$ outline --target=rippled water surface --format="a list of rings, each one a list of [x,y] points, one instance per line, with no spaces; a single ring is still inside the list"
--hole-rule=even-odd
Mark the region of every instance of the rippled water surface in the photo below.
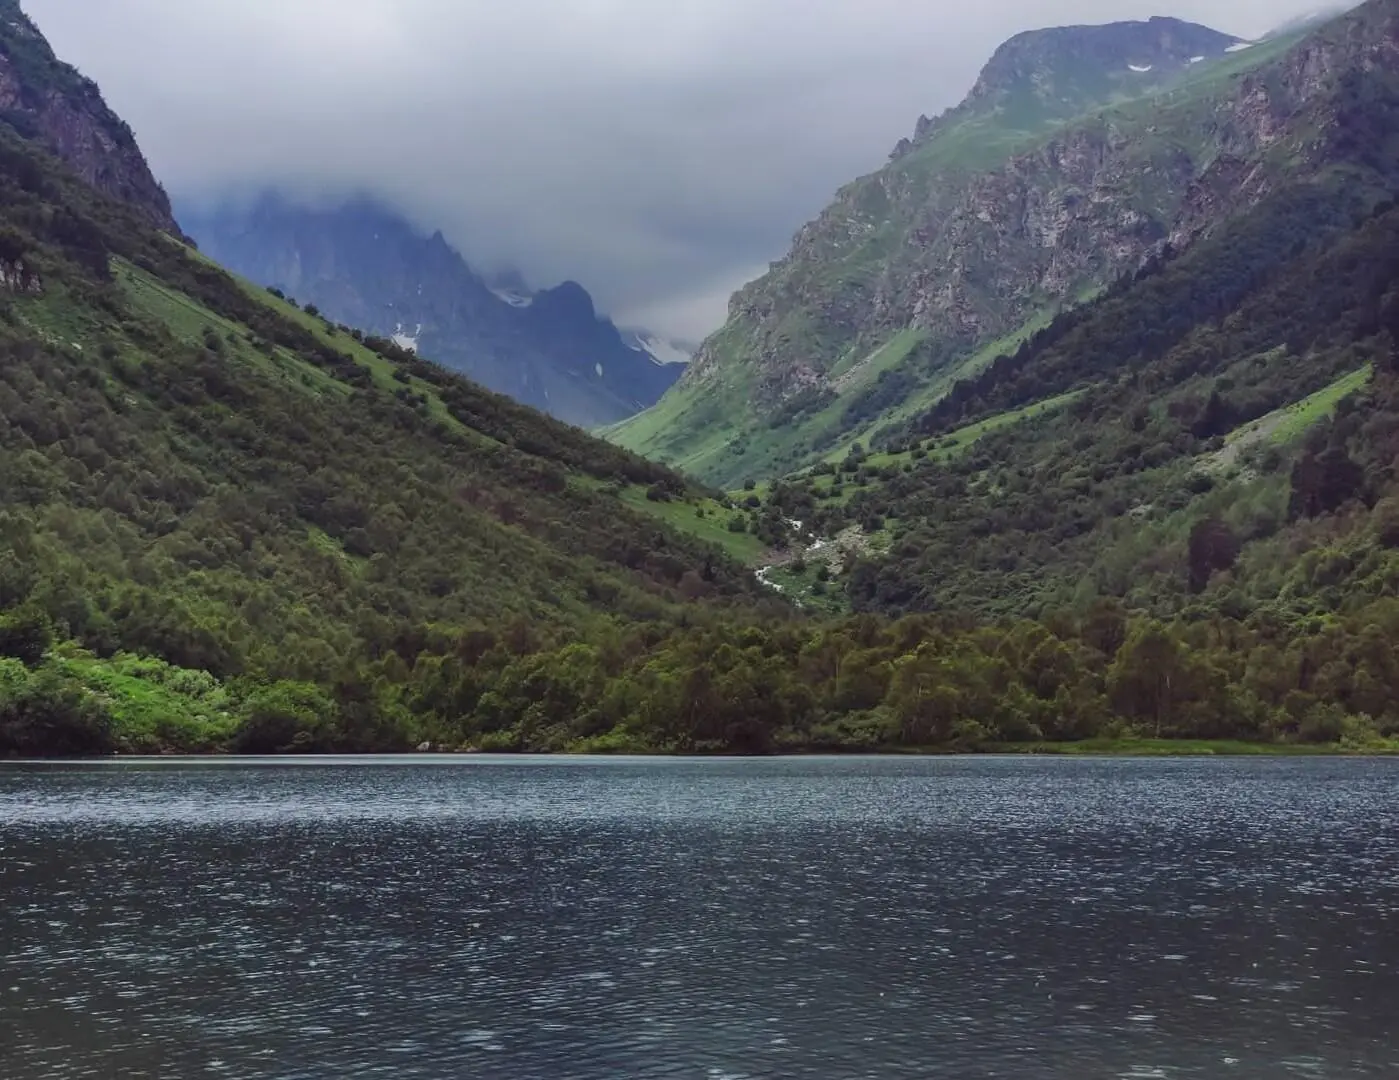
[[[1055,761],[1027,760],[533,761],[407,761],[0,766],[0,1074],[9,1080],[87,1077],[479,1078],[998,1077],[1016,1078],[1399,1077],[1399,763],[1372,761]]]

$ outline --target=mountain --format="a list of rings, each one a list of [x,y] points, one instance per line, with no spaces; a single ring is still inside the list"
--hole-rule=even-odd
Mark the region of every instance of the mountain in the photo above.
[[[727,497],[490,391],[377,335],[348,329],[228,272],[155,222],[140,192],[115,194],[53,154],[39,128],[0,117],[0,756],[445,749],[706,752],[897,749],[1163,752],[1219,739],[1358,752],[1399,750],[1399,354],[1399,64],[1399,0],[1373,3],[1305,41],[1250,92],[1284,94],[1299,70],[1330,86],[1271,130],[1280,163],[1315,165],[1237,172],[1250,194],[1189,242],[1173,243],[950,386],[949,392],[894,424],[883,446]],[[580,288],[516,299],[569,318],[592,308]],[[1291,125],[1312,133],[1300,153]]]
[[[1322,744],[1358,731],[1399,735],[1396,583],[1399,577],[1399,78],[1399,1],[1374,0],[1234,81],[1232,97],[1214,99],[1215,117],[1238,124],[1240,96],[1269,147],[1262,155],[1245,127],[1232,127],[1235,145],[1258,156],[1224,161],[1233,190],[1204,170],[1187,200],[1210,208],[1207,228],[1178,234],[1136,268],[954,380],[938,400],[897,423],[879,448],[851,447],[846,456],[756,489],[764,506],[801,521],[817,540],[772,578],[801,603],[829,602],[831,580],[855,610],[890,617],[941,612],[979,621],[1033,619],[1045,630],[1044,672],[1070,660],[1058,647],[1065,634],[1114,662],[1106,677],[1108,703],[1138,729],[1288,738]],[[985,687],[950,653],[935,649],[924,667],[925,689],[955,716]],[[1131,661],[1150,666],[1130,678],[1118,668]]]
[[[109,109],[96,85],[56,58],[45,38],[15,0],[0,0],[0,116],[10,127],[42,144],[88,184],[137,208],[153,226],[180,236],[168,197],[151,172],[128,125]]]
[[[326,210],[301,206],[267,193],[251,205],[182,206],[181,219],[206,253],[247,277],[311,304],[334,320],[391,338],[496,390],[586,429],[615,422],[652,405],[679,377],[680,368],[661,365],[598,314],[587,291],[573,281],[535,294],[517,277],[492,281],[475,272],[441,235],[424,236],[396,214],[372,200],[358,199]]]
[[[1190,67],[1218,58],[1241,43],[1239,39],[1172,18],[1154,18],[1146,22],[1125,22],[1099,26],[1059,27],[1019,34],[1000,47],[989,61],[959,113],[966,115],[996,115],[1000,123],[1034,131],[1048,123],[1072,119],[1116,99],[1128,100],[1167,85]],[[905,152],[934,133],[937,122],[921,117],[913,143],[900,149]]]
[[[924,118],[883,169],[844,188],[833,205],[800,232],[790,253],[732,299],[728,324],[705,343],[682,381],[657,407],[610,432],[618,442],[718,483],[782,474],[844,453],[857,442],[867,443],[937,400],[955,382],[1071,306],[1134,269],[1166,242],[1184,247],[1223,215],[1256,199],[1276,172],[1318,168],[1307,127],[1291,118],[1323,111],[1336,82],[1288,37],[1254,46],[1174,19],[1041,31],[1019,36],[998,50],[964,103],[934,120]],[[1337,46],[1356,60],[1364,43]]]
[[[689,363],[698,349],[697,344],[677,340],[641,327],[619,327],[618,332],[629,347],[645,352],[659,365],[684,365]],[[517,308],[526,308],[532,305],[537,294],[518,270],[508,269],[494,272],[483,279],[497,297]],[[676,368],[677,378],[681,369]]]
[[[730,554],[757,555],[762,539],[728,530],[722,506],[675,474],[470,382],[379,337],[346,330],[228,273],[169,231],[140,186],[110,184],[112,176],[149,174],[134,142],[97,143],[106,159],[55,157],[48,131],[16,112],[0,116],[0,582],[0,755],[162,750],[387,749],[494,738],[500,746],[569,742],[609,733],[619,723],[559,707],[538,723],[524,717],[541,684],[525,667],[593,681],[622,673],[616,662],[692,635],[732,636],[731,621],[781,609]],[[536,296],[543,341],[595,316],[583,289],[569,285]],[[6,54],[50,55],[30,22],[13,18],[0,33]],[[94,88],[71,119],[75,128],[98,131],[111,117]],[[41,100],[18,63],[19,100]],[[447,268],[458,264],[439,240],[428,245]],[[78,76],[62,67],[40,73],[68,84]]]
[[[869,524],[888,533],[885,554],[867,561],[847,584],[855,606],[888,614],[942,609],[995,617],[1053,614],[1104,599],[1161,614],[1221,612],[1275,626],[1362,608],[1393,559],[1376,541],[1395,505],[1394,457],[1399,415],[1399,214],[1391,191],[1399,191],[1399,84],[1396,80],[1383,107],[1388,140],[1387,185],[1359,184],[1341,173],[1277,191],[1182,254],[1159,260],[1054,322],[952,392],[885,451],[862,452],[774,486],[769,500],[824,536]],[[1220,539],[1220,560],[1204,546],[1212,528]],[[1331,575],[1313,572],[1335,553]]]

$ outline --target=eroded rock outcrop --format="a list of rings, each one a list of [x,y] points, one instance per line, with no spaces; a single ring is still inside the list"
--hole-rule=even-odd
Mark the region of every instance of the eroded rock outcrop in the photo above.
[[[62,159],[74,173],[93,188],[137,207],[155,226],[179,234],[167,194],[154,177],[128,125],[107,106],[97,85],[57,58],[39,30],[14,0],[0,0],[0,120]]]

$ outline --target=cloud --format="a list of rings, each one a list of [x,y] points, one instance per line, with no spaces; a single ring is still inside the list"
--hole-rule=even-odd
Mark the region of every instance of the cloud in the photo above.
[[[1170,13],[1248,37],[1315,6],[1315,0],[1177,0],[1168,12],[1153,0],[982,0],[977,4],[911,3],[906,0],[284,0],[26,0],[26,7],[62,55],[100,83],[111,105],[132,124],[156,171],[177,198],[196,200],[273,185],[321,199],[365,191],[387,199],[424,228],[439,229],[479,267],[516,265],[537,285],[574,277],[588,285],[606,311],[693,338],[721,322],[728,293],[786,251],[791,237],[848,180],[879,167],[918,116],[956,104],[998,42],[1025,28]]]

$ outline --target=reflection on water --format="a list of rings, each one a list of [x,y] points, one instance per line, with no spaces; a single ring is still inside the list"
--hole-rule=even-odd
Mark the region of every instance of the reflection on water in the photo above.
[[[1368,761],[1115,762],[1015,760],[451,761],[0,766],[0,1075],[17,1080],[88,1077],[663,1077],[1238,1078],[1399,1076],[1399,823],[1395,763]]]

